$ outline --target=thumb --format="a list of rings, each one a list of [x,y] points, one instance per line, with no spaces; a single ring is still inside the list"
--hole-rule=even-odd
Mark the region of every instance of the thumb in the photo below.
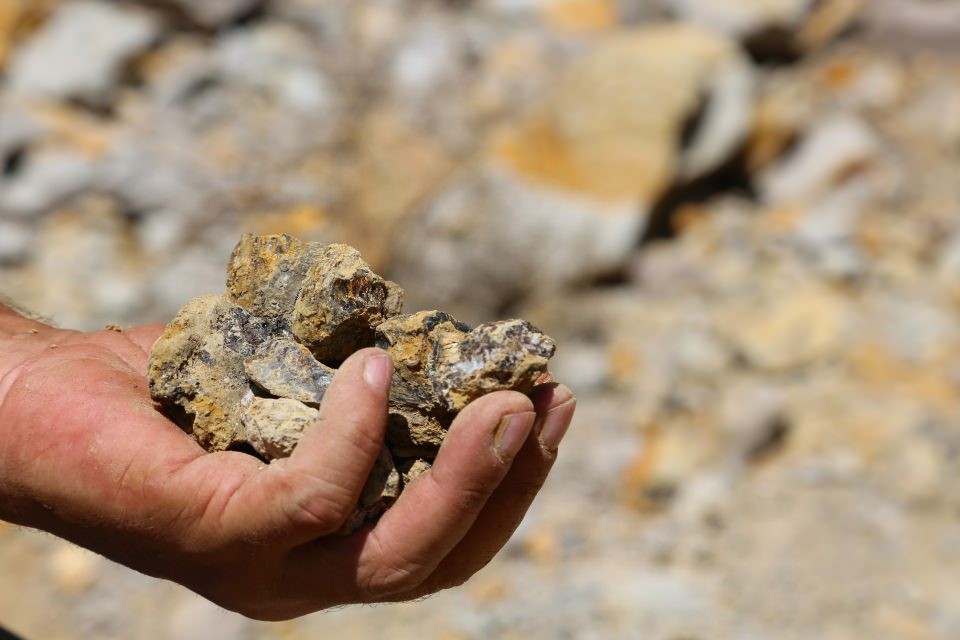
[[[324,397],[317,422],[308,430],[290,458],[276,461],[248,478],[239,488],[223,518],[226,528],[257,529],[257,534],[277,538],[292,546],[332,533],[339,529],[352,512],[383,445],[387,416],[387,402],[393,367],[389,354],[377,349],[365,349],[353,355],[340,367]]]

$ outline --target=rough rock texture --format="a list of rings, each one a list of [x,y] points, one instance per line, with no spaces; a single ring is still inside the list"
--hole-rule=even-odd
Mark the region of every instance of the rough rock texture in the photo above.
[[[268,459],[287,457],[291,454],[307,428],[317,419],[319,412],[295,400],[284,398],[269,399],[263,398],[255,398],[243,413],[241,417],[247,440],[259,454]]]
[[[403,302],[403,292],[396,284],[378,277],[361,258],[357,250],[345,245],[334,244],[325,247],[310,268],[296,302],[292,320],[293,334],[321,360],[343,360],[356,350],[373,343],[375,326],[400,312]]]
[[[481,324],[457,342],[447,342],[439,345],[434,382],[435,388],[449,410],[458,411],[477,398],[487,393],[506,388],[526,393],[531,392],[539,376],[546,371],[549,358],[553,356],[555,349],[553,341],[527,322],[520,320]]]
[[[227,294],[230,300],[258,315],[269,316],[287,316],[292,312],[310,264],[310,256],[305,255],[311,245],[287,235],[256,236],[251,234],[244,234],[231,256],[227,282]]]
[[[245,370],[251,382],[271,395],[293,399],[308,404],[319,404],[336,371],[318,362],[304,346],[289,338],[278,338],[266,344],[253,356],[244,361]]]
[[[620,32],[604,41],[560,73],[552,89],[523,116],[493,134],[477,161],[452,177],[433,197],[426,199],[399,233],[395,253],[395,273],[407,283],[411,303],[426,305],[438,298],[472,323],[508,301],[620,271],[648,226],[653,208],[671,185],[706,175],[728,160],[745,139],[753,117],[755,73],[735,41],[708,30],[681,24],[667,23]],[[482,279],[484,288],[465,290],[462,282]]]
[[[387,438],[390,445],[402,457],[414,457],[434,454],[445,436],[446,428],[452,420],[452,414],[437,393],[434,380],[437,373],[436,358],[444,346],[461,340],[470,329],[448,314],[436,311],[427,311],[393,318],[377,326],[378,346],[389,351],[393,357],[395,370],[391,388]]]
[[[124,64],[148,47],[157,37],[159,26],[153,15],[118,3],[86,1],[68,4],[51,19],[44,29],[35,35],[11,61],[9,71],[11,88],[15,91],[82,100],[98,104],[111,95],[122,73]]]
[[[529,393],[545,371],[555,348],[553,341],[523,320],[483,324],[473,330],[444,312],[432,311],[400,316],[403,293],[399,286],[376,275],[351,246],[306,243],[289,236],[243,236],[229,260],[226,295],[201,297],[184,306],[152,349],[149,368],[151,394],[176,421],[210,452],[248,446],[266,461],[289,456],[320,413],[317,409],[336,371],[319,360],[337,364],[358,349],[378,345],[391,353],[396,371],[391,385],[387,442],[354,511],[341,531],[346,534],[378,516],[395,500],[403,485],[427,471],[456,415],[468,402],[494,390],[509,389]]]
[[[207,296],[190,301],[169,325],[152,350],[149,375],[151,394],[183,428],[190,432],[207,450],[223,450],[245,441],[245,430],[241,423],[240,413],[254,398],[244,366],[244,359],[254,355],[258,347],[273,335],[284,330],[279,322],[253,316],[243,309],[218,296]]]

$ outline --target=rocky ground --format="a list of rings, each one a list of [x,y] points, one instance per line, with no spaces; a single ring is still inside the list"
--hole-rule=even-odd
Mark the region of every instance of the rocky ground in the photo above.
[[[308,240],[348,242],[411,294],[408,309],[443,308],[473,322],[511,316],[530,318],[559,342],[554,371],[577,391],[581,407],[557,468],[539,501],[505,552],[465,587],[410,605],[342,609],[283,624],[256,624],[219,610],[177,587],[146,578],[50,537],[0,525],[0,622],[32,638],[227,638],[386,637],[405,638],[903,639],[960,638],[960,323],[960,8],[946,0],[699,1],[683,0],[219,0],[213,1],[0,0],[0,291],[70,327],[168,320],[192,296],[223,291],[226,260],[241,231],[291,233]]]

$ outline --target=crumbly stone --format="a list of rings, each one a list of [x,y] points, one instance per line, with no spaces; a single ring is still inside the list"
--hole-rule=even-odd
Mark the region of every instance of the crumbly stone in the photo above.
[[[529,393],[545,371],[555,343],[527,322],[515,320],[485,324],[473,329],[440,310],[400,315],[403,293],[399,286],[376,275],[351,246],[305,243],[289,236],[243,236],[234,251],[228,267],[226,295],[197,298],[184,307],[154,346],[148,366],[152,398],[208,451],[245,447],[267,461],[289,456],[319,416],[318,408],[335,375],[334,366],[361,348],[377,346],[390,352],[394,364],[385,444],[355,509],[339,533],[349,533],[376,519],[397,499],[405,484],[428,471],[457,413],[474,399],[492,391],[508,389]]]
[[[247,439],[238,413],[254,399],[244,365],[244,359],[253,355],[259,346],[271,338],[285,333],[283,325],[274,319],[256,317],[220,296],[205,296],[189,302],[167,327],[152,349],[148,372],[151,395],[181,427],[191,434],[207,451],[220,451],[242,443]]]
[[[507,389],[530,393],[540,376],[546,372],[549,359],[555,354],[555,342],[526,321],[520,319],[482,324],[458,341],[452,341],[441,345],[437,353],[433,381],[436,392],[449,410],[456,412],[464,408],[468,403],[490,392]]]
[[[348,535],[362,526],[367,522],[376,520],[386,509],[390,507],[400,494],[403,481],[388,447],[384,446],[362,491],[357,507],[338,532],[341,535]]]
[[[443,440],[455,414],[446,409],[442,400],[436,393],[433,380],[436,372],[436,353],[467,335],[469,327],[457,321],[450,315],[439,311],[423,311],[415,314],[395,317],[377,326],[377,345],[390,353],[393,359],[394,371],[390,394],[390,412],[387,430],[387,440],[396,453],[401,457],[434,456]]]
[[[290,456],[308,427],[316,421],[319,411],[295,400],[284,398],[275,399],[255,398],[240,416],[249,443],[259,454],[268,459],[276,459]]]
[[[257,315],[272,317],[289,316],[292,312],[307,272],[316,257],[320,245],[303,242],[288,235],[276,235],[258,236],[251,234],[244,234],[231,256],[228,269],[227,296],[231,301]]]
[[[319,405],[335,374],[335,370],[318,362],[306,348],[289,337],[280,337],[263,345],[255,355],[244,360],[245,371],[250,381],[259,388],[273,396],[293,399],[308,404]]]
[[[403,293],[399,286],[376,275],[361,258],[357,250],[346,245],[333,244],[325,247],[318,255],[308,271],[295,305],[292,321],[293,332],[297,339],[308,347],[320,361],[341,361],[359,349],[373,344],[375,327],[385,320],[401,312]]]

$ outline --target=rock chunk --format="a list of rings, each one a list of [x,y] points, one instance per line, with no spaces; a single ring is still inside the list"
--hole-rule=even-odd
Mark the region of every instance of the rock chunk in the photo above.
[[[246,439],[260,455],[268,459],[288,457],[293,451],[306,429],[316,421],[320,411],[311,408],[298,401],[284,398],[274,399],[255,398],[242,414],[241,419],[246,435]]]
[[[288,316],[292,312],[308,269],[315,257],[309,253],[318,249],[317,245],[311,245],[287,235],[258,236],[245,233],[230,258],[227,285],[227,294],[230,300],[254,314],[273,317]]]
[[[436,355],[442,348],[463,338],[469,330],[468,326],[458,322],[451,315],[438,311],[426,311],[393,318],[377,326],[377,345],[391,353],[395,370],[390,393],[390,410],[387,433],[388,441],[400,457],[433,456],[442,442],[453,416],[436,392],[433,381],[436,370]]]
[[[542,375],[555,348],[553,341],[527,322],[516,320],[484,324],[472,329],[441,310],[400,315],[403,293],[399,286],[376,275],[351,246],[305,243],[289,236],[242,236],[229,261],[226,295],[201,297],[186,304],[152,349],[149,368],[151,394],[161,407],[208,451],[247,448],[266,461],[290,456],[305,433],[317,422],[320,404],[336,372],[321,360],[335,365],[361,348],[377,346],[389,352],[394,364],[385,444],[355,508],[339,532],[347,534],[378,518],[398,497],[405,484],[428,472],[454,418],[469,402],[489,392],[508,388],[528,394]]]
[[[457,314],[474,321],[511,300],[617,272],[624,267],[646,229],[654,206],[671,187],[708,174],[728,160],[745,140],[753,121],[755,72],[735,41],[707,30],[678,23],[665,23],[627,30],[605,39],[559,74],[553,88],[522,117],[503,126],[469,168],[457,173],[420,206],[399,231],[393,255],[394,273],[407,284],[410,301],[443,298]],[[463,287],[464,282],[483,280],[484,287]]]
[[[378,324],[400,312],[403,300],[402,290],[395,284],[376,275],[361,258],[357,250],[346,245],[333,244],[325,247],[316,258],[309,270],[295,305],[292,321],[293,332],[297,339],[308,347],[319,360],[337,361],[345,359],[352,353],[374,342],[374,329]]]
[[[336,371],[319,363],[305,347],[289,338],[279,338],[266,344],[253,356],[244,360],[245,371],[251,382],[261,389],[274,396],[293,399],[308,404],[319,404]]]
[[[9,69],[9,86],[15,91],[64,99],[77,99],[99,105],[112,97],[125,65],[134,57],[151,45],[159,35],[160,25],[155,16],[139,9],[116,3],[85,1],[63,3],[41,30],[30,39],[12,59]]]
[[[555,354],[555,342],[526,321],[518,320],[481,324],[458,342],[449,342],[439,347],[434,384],[437,393],[450,411],[458,412],[472,401],[488,393],[503,389],[510,389],[530,394],[539,377],[546,372],[549,359]]]
[[[274,320],[256,317],[219,296],[206,296],[190,301],[167,327],[152,349],[148,373],[151,394],[184,429],[209,451],[225,450],[246,440],[245,430],[240,421],[240,411],[254,399],[244,366],[244,359],[253,355],[259,346],[269,338],[285,330]]]

